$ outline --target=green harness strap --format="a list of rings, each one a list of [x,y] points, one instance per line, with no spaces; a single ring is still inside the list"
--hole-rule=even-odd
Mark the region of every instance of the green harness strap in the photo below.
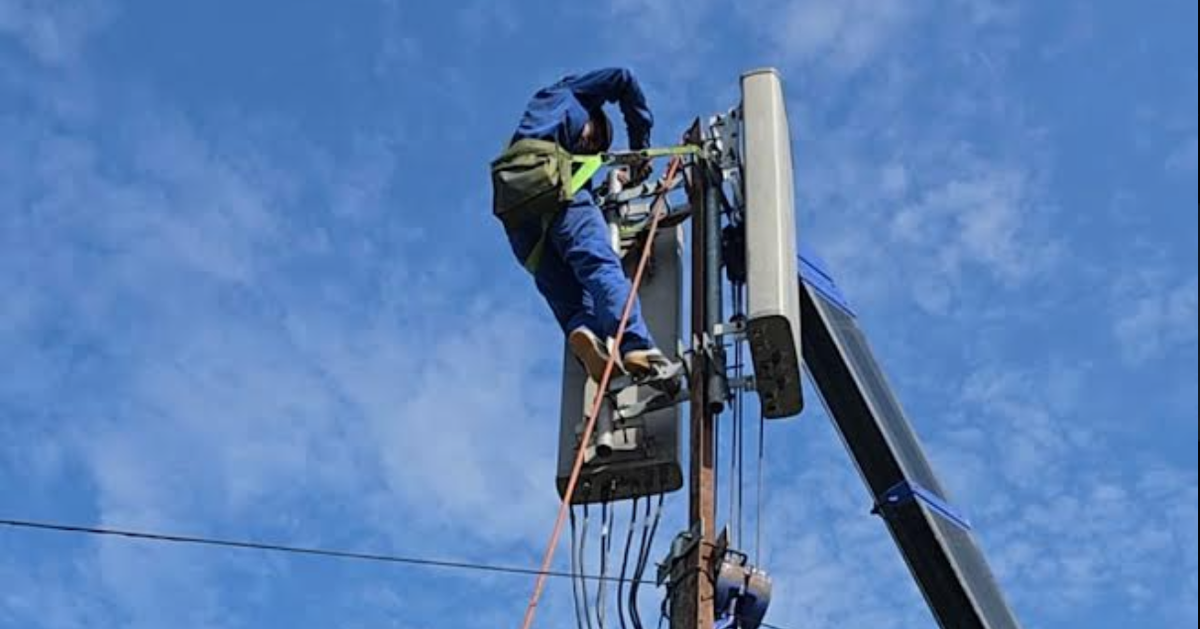
[[[681,155],[694,155],[702,152],[701,147],[694,145],[680,145],[667,147],[657,147],[631,151],[614,152],[601,155],[606,163],[627,163],[638,160]]]
[[[576,193],[585,186],[602,167],[609,164],[620,164],[660,157],[700,153],[700,147],[692,145],[682,145],[669,147],[650,148],[634,151],[594,154],[596,155],[572,155],[571,160],[573,164],[579,164],[579,168],[572,175],[569,186],[569,196],[573,198]],[[530,274],[536,274],[542,258],[549,228],[559,214],[545,214],[541,218],[541,236],[526,259],[524,267]]]
[[[575,172],[570,181],[568,190],[569,196],[573,198],[576,193],[586,185],[591,178],[604,164],[603,155],[576,156],[572,155],[572,162],[581,164],[580,168]],[[540,264],[544,251],[549,227],[562,211],[551,214],[543,214],[540,219],[541,227],[541,235],[531,251],[524,264],[524,268],[531,274],[535,274]]]

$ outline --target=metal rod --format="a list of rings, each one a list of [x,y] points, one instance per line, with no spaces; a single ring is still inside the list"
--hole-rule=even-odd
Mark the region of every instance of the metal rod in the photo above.
[[[756,514],[755,549],[755,566],[761,566],[761,550],[763,509],[764,495],[765,439],[765,418],[760,410],[759,419],[758,450],[757,465]]]
[[[724,319],[721,273],[722,267],[721,216],[720,190],[718,180],[711,175],[707,162],[701,162],[696,169],[703,171],[704,191],[704,264],[705,330],[714,339],[712,347],[713,364],[708,373],[707,401],[710,413],[718,414],[723,410],[727,394],[725,378],[725,361],[723,344],[716,339],[715,330]]]

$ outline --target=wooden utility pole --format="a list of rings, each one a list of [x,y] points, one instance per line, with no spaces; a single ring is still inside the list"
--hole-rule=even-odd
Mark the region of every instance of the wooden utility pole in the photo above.
[[[714,366],[705,349],[708,342],[711,322],[722,313],[709,312],[713,303],[709,293],[714,283],[709,255],[710,238],[720,238],[719,233],[711,234],[713,223],[707,197],[710,193],[705,162],[701,158],[693,161],[687,183],[687,193],[692,210],[691,248],[692,252],[691,317],[693,352],[691,367],[690,422],[689,525],[694,537],[687,554],[677,564],[672,579],[675,590],[671,602],[671,629],[712,629],[714,624],[713,583],[709,577],[715,538],[714,414],[709,400],[712,387],[710,379]],[[701,144],[700,126],[698,120],[685,138],[688,143]]]

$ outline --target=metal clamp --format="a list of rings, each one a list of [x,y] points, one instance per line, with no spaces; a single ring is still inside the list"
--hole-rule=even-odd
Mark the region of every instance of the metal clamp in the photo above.
[[[660,587],[672,581],[672,575],[678,563],[686,558],[691,551],[699,544],[701,539],[700,522],[695,522],[689,530],[681,532],[672,540],[668,554],[658,566],[656,584]]]
[[[953,506],[932,491],[913,481],[905,480],[895,485],[883,494],[878,500],[876,506],[872,509],[872,513],[887,518],[892,516],[899,507],[914,501],[921,502],[934,512],[952,524],[965,531],[970,531],[972,526],[969,520]]]
[[[738,377],[728,377],[727,380],[728,386],[730,390],[741,390],[749,392],[756,391],[756,378],[752,375],[746,375]]]
[[[747,330],[746,320],[742,319],[715,324],[713,331],[713,335],[719,338],[729,337],[736,338],[744,337]]]

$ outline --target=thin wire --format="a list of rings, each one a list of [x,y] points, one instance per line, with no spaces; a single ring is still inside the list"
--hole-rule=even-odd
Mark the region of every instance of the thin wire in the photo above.
[[[655,513],[654,519],[651,526],[649,538],[645,550],[645,557],[641,571],[636,576],[639,586],[644,574],[645,568],[648,562],[653,543],[662,517],[665,498],[665,493],[660,493]]]
[[[626,539],[620,571],[620,577],[621,581],[618,582],[617,601],[618,616],[621,629],[627,629],[625,605],[624,582],[627,571],[629,556],[636,527],[637,527],[637,515],[640,498],[636,497],[632,501],[631,516]]]
[[[608,562],[611,545],[611,531],[615,509],[611,508],[608,502],[602,502],[602,524],[600,546],[600,576],[607,576]],[[596,602],[597,628],[605,629],[605,622],[607,582],[601,581],[596,584]]]
[[[675,586],[669,580],[666,584],[666,593],[661,602],[659,608],[659,614],[658,629],[662,629],[663,622],[671,618],[669,610],[673,602]]]
[[[665,493],[659,493],[654,517],[651,522],[647,537],[643,540],[644,544],[640,551],[639,561],[631,589],[631,600],[633,604],[631,609],[636,629],[643,629],[638,611],[638,602],[637,593],[647,566],[655,535],[662,516],[665,497]]]
[[[579,591],[580,583],[577,577],[580,571],[578,569],[578,558],[577,554],[579,541],[576,513],[576,509],[572,506],[569,513],[570,543],[570,569],[572,574],[571,585],[574,611],[576,617],[577,629],[584,629],[584,624],[581,607]],[[586,597],[586,584],[584,587],[584,594]]]
[[[518,575],[541,575],[548,577],[569,579],[573,577],[572,572],[550,571],[540,571],[535,569],[470,562],[433,559],[396,555],[368,553],[235,540],[148,532],[114,528],[91,527],[30,520],[0,518],[0,526],[17,528],[105,536],[111,536],[159,542],[176,543],[265,551],[343,559],[399,564],[424,567],[467,570]],[[602,580],[597,575],[579,575],[580,580],[593,581]],[[603,579],[614,583],[618,578],[612,577]],[[653,585],[652,581],[645,584]]]
[[[635,581],[644,568],[647,540],[651,523],[652,504],[648,496],[645,503],[643,522],[636,565],[634,575]],[[638,583],[634,582],[630,589],[628,603],[629,607],[630,619],[635,629],[643,629],[640,616],[638,600]]]
[[[588,525],[590,517],[588,504],[584,502],[583,511],[582,528],[579,553],[580,555],[580,573],[584,572],[586,564],[586,548]],[[592,615],[585,581],[581,587],[584,618],[587,629],[592,629]]]

